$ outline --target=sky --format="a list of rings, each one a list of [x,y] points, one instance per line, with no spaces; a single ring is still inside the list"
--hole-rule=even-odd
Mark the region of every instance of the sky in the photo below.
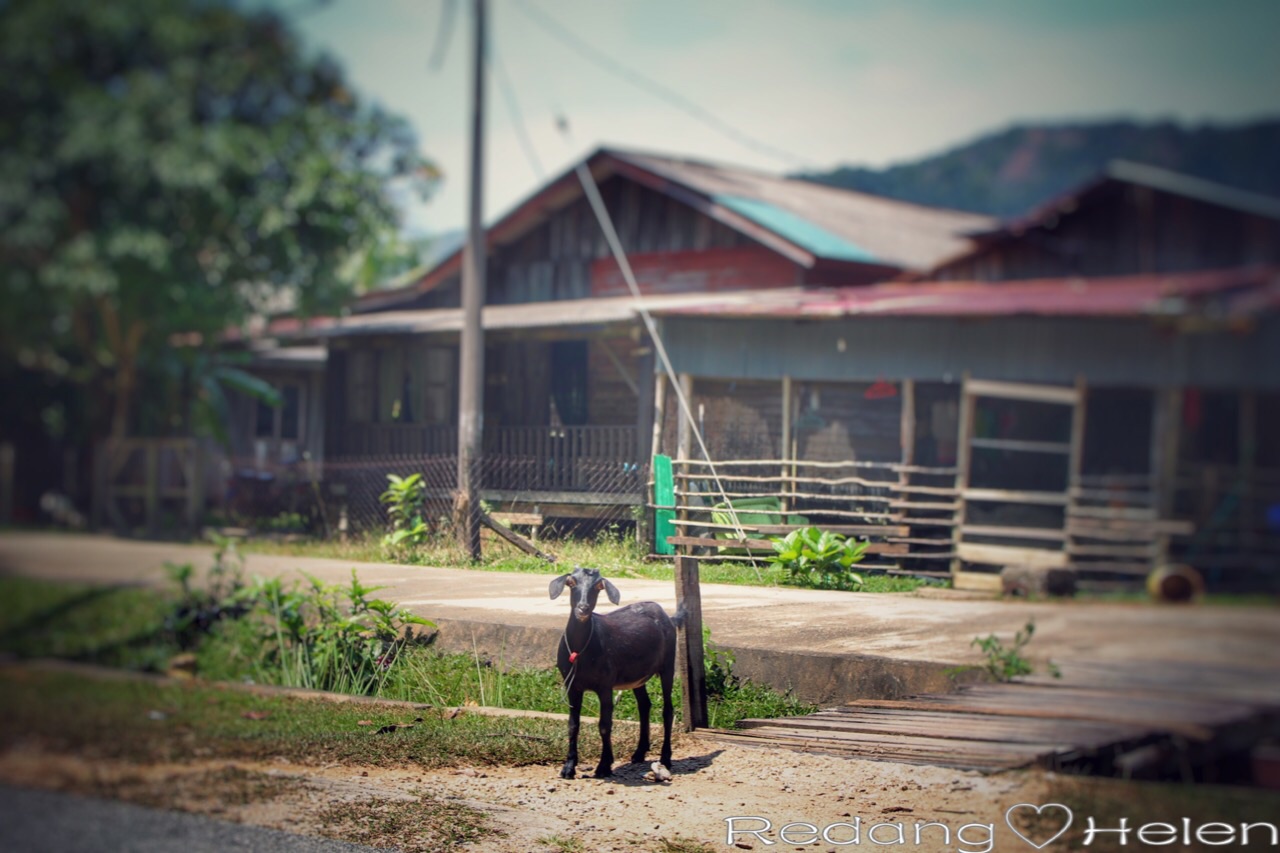
[[[1123,118],[1225,124],[1280,114],[1280,0],[717,0],[489,0],[490,54],[487,104],[485,219],[491,222],[577,160],[603,145],[673,154],[779,172],[826,169],[845,164],[878,167],[934,154],[1015,123]],[[425,203],[405,201],[407,229],[435,234],[461,227],[466,222],[469,137],[468,93],[473,30],[470,0],[261,0],[293,20],[309,49],[336,56],[359,92],[412,122],[424,152],[445,174],[436,194]],[[440,63],[431,61],[451,7],[452,28]],[[591,57],[552,34],[558,29],[595,48]]]

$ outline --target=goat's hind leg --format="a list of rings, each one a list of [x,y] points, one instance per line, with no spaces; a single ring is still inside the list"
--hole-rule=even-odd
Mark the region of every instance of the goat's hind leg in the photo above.
[[[674,714],[674,710],[671,697],[674,679],[674,661],[660,674],[663,703],[663,741],[660,756],[661,764],[670,771],[671,767],[672,752],[671,747],[671,733]]]
[[[568,736],[569,741],[567,757],[560,774],[563,779],[574,779],[578,757],[578,742],[581,712],[583,700],[583,692],[578,690],[570,690],[568,695],[569,705]]]
[[[637,704],[640,729],[637,747],[631,758],[632,763],[643,763],[650,747],[650,729],[651,703],[645,684],[633,689]]]

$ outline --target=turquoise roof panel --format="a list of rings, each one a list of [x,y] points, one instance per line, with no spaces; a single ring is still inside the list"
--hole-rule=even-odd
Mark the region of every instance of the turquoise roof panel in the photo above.
[[[871,252],[821,227],[788,210],[760,199],[729,195],[715,195],[712,199],[717,203],[743,216],[818,257],[837,260],[877,264],[885,262]]]

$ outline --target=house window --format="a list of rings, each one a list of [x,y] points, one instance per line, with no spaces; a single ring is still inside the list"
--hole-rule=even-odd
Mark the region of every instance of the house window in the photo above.
[[[274,438],[276,407],[261,399],[256,400],[254,434],[255,438]]]
[[[377,356],[377,400],[378,410],[376,420],[380,423],[393,423],[406,422],[410,413],[406,398],[406,389],[408,382],[404,365],[404,353],[399,347],[382,349]]]
[[[279,397],[279,404],[274,406],[262,400],[257,400],[254,412],[254,435],[255,457],[261,465],[271,461],[288,463],[296,461],[303,432],[303,394],[301,386],[295,383],[282,383],[275,386]]]
[[[300,388],[296,385],[291,384],[281,387],[280,432],[280,438],[286,440],[297,440],[300,436],[299,424],[300,420]]]
[[[346,383],[346,397],[348,404],[347,419],[353,423],[370,423],[373,415],[374,367],[374,352],[367,350],[351,350],[347,360]]]
[[[586,341],[564,341],[553,343],[551,351],[551,388],[552,398],[562,426],[586,425],[588,419],[587,400],[587,367],[588,353]]]
[[[453,421],[452,390],[456,372],[453,349],[445,347],[427,347],[421,361],[422,380],[418,387],[421,397],[417,408],[422,423],[430,425],[447,425]]]
[[[378,356],[378,423],[409,423],[425,425],[447,425],[452,419],[452,393],[455,372],[453,350],[447,347],[414,345],[383,349]]]

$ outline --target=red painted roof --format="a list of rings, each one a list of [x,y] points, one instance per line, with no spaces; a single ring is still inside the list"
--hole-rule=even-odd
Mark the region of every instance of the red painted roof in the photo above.
[[[713,301],[664,309],[663,314],[732,317],[775,316],[811,318],[854,316],[897,316],[974,317],[1024,315],[1113,317],[1201,315],[1226,318],[1250,316],[1280,310],[1280,270],[1268,266],[1243,269],[1091,278],[1062,278],[1004,281],[889,283],[869,286],[762,293],[749,302]]]

